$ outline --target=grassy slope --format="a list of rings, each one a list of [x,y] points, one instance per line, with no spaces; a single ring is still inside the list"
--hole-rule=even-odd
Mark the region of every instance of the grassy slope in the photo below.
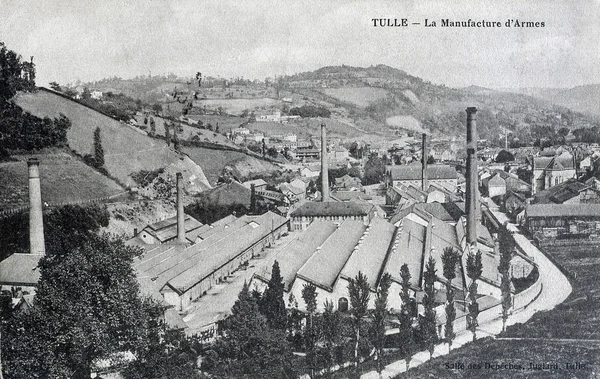
[[[273,165],[272,163],[248,156],[241,152],[192,147],[184,147],[183,151],[197,164],[202,167],[207,178],[211,185],[215,184],[224,167],[229,166],[236,168],[239,175],[246,176],[251,173],[264,172],[271,172],[277,170],[277,166]]]
[[[325,94],[334,98],[338,99],[343,102],[351,103],[361,108],[365,108],[373,102],[385,98],[389,93],[388,91],[382,88],[372,87],[345,87],[340,88],[327,88],[322,90]]]
[[[177,154],[166,146],[164,141],[153,139],[136,131],[132,128],[77,103],[45,91],[41,91],[34,93],[24,93],[17,96],[16,103],[24,109],[39,117],[55,117],[62,113],[70,119],[73,125],[68,132],[69,146],[82,155],[92,153],[93,139],[93,134],[96,127],[100,127],[105,157],[105,167],[111,175],[128,185],[132,185],[133,181],[128,177],[129,174],[143,169],[150,170],[166,166],[177,159]]]
[[[533,378],[591,378],[600,376],[600,342],[578,341],[571,342],[549,341],[495,341],[488,338],[454,351],[451,354],[434,359],[398,377],[401,378],[453,378],[457,377],[470,378]],[[539,312],[528,322],[510,327],[501,337],[550,338],[563,339],[600,340],[600,283],[597,276],[600,271],[600,249],[591,247],[555,247],[547,253],[576,278],[571,280],[573,291],[568,299],[551,311]],[[527,368],[530,362],[538,364],[545,363],[558,363],[560,368],[556,370],[533,371],[529,370],[479,369],[452,370],[446,368],[445,362],[481,363],[490,362],[520,364]],[[566,362],[572,363],[577,362],[586,364],[586,368],[578,370],[565,370]]]
[[[63,202],[75,202],[106,197],[118,194],[125,190],[118,184],[82,162],[79,158],[73,157],[65,153],[56,154],[39,154],[34,156],[40,160],[40,169],[42,200],[52,205]],[[0,211],[22,206],[28,205],[28,171],[26,162],[27,158],[35,155],[14,156],[19,161],[0,163]]]

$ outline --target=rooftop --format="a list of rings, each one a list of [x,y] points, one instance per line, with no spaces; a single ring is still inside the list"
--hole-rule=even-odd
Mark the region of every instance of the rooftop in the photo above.
[[[338,202],[331,201],[327,202],[307,202],[292,212],[290,217],[301,217],[306,216],[310,217],[321,216],[363,216],[368,214],[368,211],[364,205],[353,202]]]
[[[387,167],[387,171],[392,180],[422,180],[422,168],[420,164],[409,164],[411,165],[389,166]],[[427,165],[427,175],[429,180],[450,179],[457,179],[458,177],[456,170],[450,166],[446,165]]]
[[[0,262],[0,284],[21,286],[36,286],[40,277],[40,272],[38,268],[38,262],[43,256],[43,254],[27,254],[17,253],[12,255]]]
[[[531,204],[526,206],[525,213],[527,218],[532,217],[591,217],[600,218],[600,204]]]
[[[301,268],[298,272],[298,276],[318,286],[331,290],[336,282],[339,274],[349,258],[362,235],[367,227],[361,222],[353,220],[345,220],[338,228],[309,259]]]

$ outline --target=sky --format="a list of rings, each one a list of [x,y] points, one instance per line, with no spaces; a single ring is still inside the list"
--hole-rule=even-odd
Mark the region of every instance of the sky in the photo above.
[[[141,75],[174,73],[188,78],[200,71],[205,76],[258,79],[313,70],[330,65],[368,66],[386,64],[435,83],[455,87],[474,85],[493,88],[540,87],[568,87],[600,83],[600,22],[600,0],[562,0],[546,1],[530,0],[452,1],[430,0],[311,1],[261,0],[252,1],[206,0],[43,0],[0,0],[0,40],[27,59],[34,55],[38,84],[86,82],[113,76],[129,78]],[[441,28],[440,19],[501,21],[502,28]],[[374,27],[372,18],[406,19],[422,24],[405,27]],[[508,28],[504,26],[507,19],[544,22],[544,28]],[[424,27],[424,19],[437,22],[438,27]]]

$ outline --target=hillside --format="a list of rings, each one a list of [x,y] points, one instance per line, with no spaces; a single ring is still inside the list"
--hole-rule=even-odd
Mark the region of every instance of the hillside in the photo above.
[[[574,87],[566,89],[562,88],[532,88],[512,89],[513,92],[518,92],[537,97],[547,100],[555,104],[561,105],[578,112],[588,113],[595,116],[600,116],[600,84],[594,84]]]
[[[42,200],[50,206],[66,203],[77,203],[117,196],[124,194],[125,190],[118,184],[82,162],[79,158],[63,152],[59,153],[18,155],[12,157],[16,161],[0,163],[0,176],[2,180],[0,184],[0,211],[15,209],[28,206],[28,171],[26,162],[29,157],[37,157],[40,161],[40,171]]]
[[[116,178],[126,185],[135,187],[135,184],[129,175],[140,170],[152,170],[164,167],[175,162],[178,158],[178,154],[166,146],[164,141],[151,138],[132,127],[114,120],[113,119],[75,102],[46,91],[40,91],[33,93],[19,93],[14,101],[25,110],[37,116],[42,117],[46,116],[55,117],[61,113],[67,116],[73,123],[67,134],[69,146],[81,155],[92,153],[93,145],[93,134],[96,127],[100,127],[103,147],[105,154],[105,167],[110,175]]]
[[[550,128],[556,130],[565,127],[571,130],[596,126],[598,121],[579,112],[598,108],[598,89],[593,86],[579,87],[566,91],[555,91],[544,97],[533,92],[503,91],[480,87],[452,88],[436,84],[389,66],[354,67],[343,65],[323,67],[319,69],[278,78],[276,82],[268,80],[264,82],[232,80],[192,87],[184,80],[173,78],[172,89],[169,94],[150,77],[145,85],[143,77],[129,80],[107,81],[123,88],[134,87],[139,94],[147,83],[150,94],[161,93],[163,108],[170,107],[172,111],[196,94],[191,114],[217,114],[221,112],[237,115],[244,113],[269,114],[276,110],[286,113],[292,108],[307,105],[326,108],[332,115],[326,122],[332,125],[330,135],[347,140],[362,139],[375,142],[392,138],[398,134],[426,129],[436,136],[463,136],[465,131],[465,108],[475,105],[480,111],[478,115],[479,137],[503,144],[504,137],[500,135],[504,129],[509,130],[521,144],[532,144],[536,139],[546,136],[541,131]],[[274,133],[291,131],[299,135],[315,134],[311,120],[284,126],[256,124],[250,128],[267,132],[270,126]],[[386,119],[400,115],[398,124],[388,125]]]

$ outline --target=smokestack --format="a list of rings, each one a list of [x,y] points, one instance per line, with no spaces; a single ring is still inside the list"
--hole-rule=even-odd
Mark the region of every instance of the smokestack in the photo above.
[[[428,187],[427,164],[429,153],[427,141],[427,136],[424,132],[422,135],[422,189],[423,191],[427,191]]]
[[[177,189],[177,242],[182,244],[186,243],[185,232],[184,217],[185,217],[184,213],[183,200],[183,181],[182,174],[178,172],[176,175]]]
[[[322,201],[324,202],[329,200],[329,191],[328,170],[327,163],[328,165],[327,156],[327,150],[326,131],[326,127],[325,123],[321,123],[321,161],[322,183],[322,192],[321,190]]]
[[[532,189],[531,194],[532,196],[535,195],[536,191],[536,187],[535,168],[535,159],[533,155],[531,156],[532,166],[532,172],[531,185]]]
[[[32,158],[27,161],[28,167],[29,189],[29,202],[30,206],[29,215],[29,228],[30,250],[30,254],[45,254],[45,246],[43,224],[42,204],[41,195],[41,190],[39,172],[39,160],[36,158]]]
[[[466,108],[467,116],[467,143],[466,182],[466,202],[467,224],[467,244],[476,244],[477,240],[477,236],[478,208],[478,184],[477,161],[477,145],[476,116],[477,108],[473,107]]]

